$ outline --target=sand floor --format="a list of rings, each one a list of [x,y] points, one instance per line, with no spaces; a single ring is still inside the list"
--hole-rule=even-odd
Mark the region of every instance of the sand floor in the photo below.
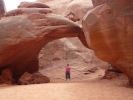
[[[6,86],[0,87],[0,100],[133,100],[133,89],[131,88],[126,87],[121,85],[118,85],[110,84],[110,82],[102,81],[98,82],[94,82],[78,83],[56,83],[42,84],[32,85],[14,86]]]

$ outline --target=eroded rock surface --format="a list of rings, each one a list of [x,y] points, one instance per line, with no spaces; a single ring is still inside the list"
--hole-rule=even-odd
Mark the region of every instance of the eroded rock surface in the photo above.
[[[34,72],[38,71],[39,66],[38,63],[38,55],[43,46],[47,44],[47,43],[56,39],[62,38],[65,37],[78,37],[81,35],[78,33],[83,33],[81,29],[78,25],[71,21],[67,19],[62,16],[50,13],[48,14],[43,14],[38,11],[35,13],[33,12],[27,13],[27,9],[24,9],[22,10],[28,14],[26,14],[14,12],[19,10],[14,10],[13,14],[15,15],[13,17],[11,12],[11,16],[5,17],[0,20],[0,69],[1,71],[6,68],[9,68],[11,71],[13,75],[13,78],[17,79],[25,72],[33,73]]]
[[[91,48],[95,51],[96,55],[103,60],[109,62],[113,65],[118,69],[125,73],[128,77],[131,84],[133,85],[133,54],[132,50],[133,36],[133,1],[131,0],[106,0],[106,1],[104,4],[97,6],[92,10],[88,12],[83,21],[83,29],[84,29],[87,42]]]
[[[35,73],[31,74],[27,72],[25,72],[20,78],[18,84],[22,85],[35,84],[48,83],[50,82],[50,79],[48,77],[44,76],[43,75],[39,73]]]
[[[0,72],[0,83],[3,84],[12,84],[14,81],[12,77],[12,73],[10,69],[8,68],[5,69]]]
[[[78,21],[82,19],[83,17],[87,12],[89,10],[93,7],[92,2],[91,0],[39,0],[37,1],[43,2],[50,6],[53,10],[54,13],[60,14],[67,17],[68,18],[74,21]]]

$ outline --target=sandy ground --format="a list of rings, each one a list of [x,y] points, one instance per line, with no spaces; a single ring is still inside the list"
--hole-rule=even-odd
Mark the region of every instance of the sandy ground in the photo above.
[[[6,86],[0,87],[0,100],[133,100],[133,89],[127,87],[122,84],[120,84],[117,82],[113,82],[113,85],[112,83],[107,81],[108,80],[103,80],[101,81],[95,81],[83,83],[58,83],[42,84],[34,85],[16,86]]]
[[[71,67],[71,82],[89,82],[87,81],[98,79],[104,76],[104,70],[102,69],[98,69],[93,72],[95,73],[93,73],[79,69],[77,71],[77,69],[73,67],[72,69]],[[39,71],[43,74],[44,72],[45,74],[44,75],[48,76],[50,79],[51,83],[62,83],[66,82],[65,75],[65,68],[61,67],[60,68],[54,67],[56,68],[48,68],[44,70]]]

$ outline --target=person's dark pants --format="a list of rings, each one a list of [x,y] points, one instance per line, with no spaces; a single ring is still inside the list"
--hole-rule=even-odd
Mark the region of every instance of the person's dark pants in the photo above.
[[[66,72],[66,80],[69,79],[70,79],[70,72]]]

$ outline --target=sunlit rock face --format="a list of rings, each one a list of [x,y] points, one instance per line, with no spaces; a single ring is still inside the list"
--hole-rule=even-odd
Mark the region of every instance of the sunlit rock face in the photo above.
[[[53,10],[54,13],[60,14],[67,17],[72,20],[74,21],[78,21],[83,18],[83,17],[87,12],[87,11],[91,9],[93,5],[92,6],[92,1],[90,0],[37,0],[43,3],[45,3],[50,6]]]
[[[87,13],[83,20],[83,27],[85,34],[86,40],[90,47],[91,48],[95,51],[96,55],[103,60],[109,62],[115,66],[127,75],[129,79],[131,84],[133,85],[133,54],[132,50],[133,36],[133,0],[106,0],[106,2],[104,4],[97,6],[92,10]]]
[[[5,8],[4,1],[2,0],[0,0],[0,17],[2,17],[3,16],[5,12]]]
[[[67,19],[62,16],[50,13],[45,14],[45,13],[39,13],[40,7],[39,10],[27,13],[27,10],[32,8],[27,8],[27,9],[23,9],[23,12],[25,12],[20,14],[16,12],[19,10],[14,10],[14,14],[16,15],[12,15],[12,10],[8,17],[3,17],[0,21],[0,71],[1,73],[4,69],[8,69],[11,74],[13,78],[17,79],[25,72],[33,73],[34,72],[38,71],[39,67],[38,60],[38,55],[43,46],[44,46],[49,42],[54,40],[57,39],[65,37],[78,37],[79,34],[77,33],[80,33],[81,29],[78,25],[71,21]],[[21,12],[20,8],[19,9]],[[25,13],[26,11],[26,15]],[[10,15],[11,13],[11,17]]]
[[[65,16],[74,21],[77,21],[82,20],[82,19],[87,12],[88,11],[91,9],[92,9],[92,4],[91,0],[74,0],[68,4],[66,8],[66,10],[64,14],[65,14]]]

